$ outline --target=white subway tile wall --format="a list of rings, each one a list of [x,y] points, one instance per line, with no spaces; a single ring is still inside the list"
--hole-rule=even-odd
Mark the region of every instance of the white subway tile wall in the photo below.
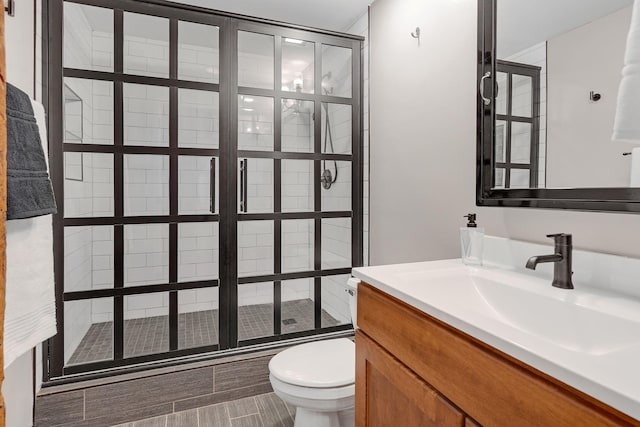
[[[169,279],[169,263],[168,244],[169,228],[168,224],[135,224],[124,226],[124,286],[135,286],[167,283]]]
[[[169,19],[126,12],[124,12],[124,73],[157,77],[169,77]]]
[[[215,83],[219,83],[219,31],[218,27],[188,22],[179,21],[178,26],[178,79]]]
[[[269,89],[274,89],[274,65],[275,45],[274,36],[243,31],[238,31],[238,86]]]
[[[274,151],[274,100],[270,97],[250,96],[238,95],[238,150]]]
[[[219,94],[215,92],[186,89],[182,88],[178,90],[178,147],[184,147],[214,149],[219,147]]]
[[[260,275],[273,274],[274,270],[274,225],[273,221],[240,221],[238,224],[238,277],[258,276]]]
[[[281,125],[281,150],[289,152],[314,152],[314,147],[314,105],[314,101],[305,101],[290,99],[283,99],[281,107],[282,114]]]
[[[146,146],[168,147],[169,143],[169,87],[123,83],[124,111],[123,115],[124,137],[124,145]]]
[[[195,222],[193,223],[184,223],[178,224],[178,280],[181,282],[211,280],[217,279],[219,274],[219,268],[218,264],[219,256],[219,224],[216,222],[209,222],[199,223]]]
[[[125,154],[123,161],[123,174],[124,186],[123,190],[124,204],[124,216],[169,215],[169,155],[137,155]]]
[[[282,238],[282,272],[286,273],[302,271],[309,271],[313,270],[314,264],[314,219],[300,219],[298,220],[283,220],[281,224]]]
[[[313,177],[314,166],[313,161],[307,160],[283,159],[281,162],[281,208],[282,212],[309,212],[314,210],[314,175]]]

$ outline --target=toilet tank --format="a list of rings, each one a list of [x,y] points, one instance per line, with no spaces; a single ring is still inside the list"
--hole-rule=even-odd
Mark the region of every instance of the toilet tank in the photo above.
[[[354,329],[357,327],[357,287],[361,280],[354,278],[350,278],[347,282],[346,287],[346,291],[348,294],[349,305],[352,322]]]

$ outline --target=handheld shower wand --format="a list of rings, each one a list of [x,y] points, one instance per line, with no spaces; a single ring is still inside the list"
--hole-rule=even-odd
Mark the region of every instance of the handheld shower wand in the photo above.
[[[334,164],[335,176],[332,172],[326,165],[326,160],[323,160],[323,171],[320,179],[324,189],[328,190],[338,180],[338,169],[336,160],[333,161]],[[324,112],[326,117],[325,122],[324,152],[328,154],[327,147],[328,142],[333,155],[335,152],[331,130],[330,117],[328,107],[328,103],[323,103]],[[332,76],[332,72],[330,71],[322,76],[322,89],[325,95],[329,95],[333,93],[333,87],[329,88],[325,87],[325,80],[331,80]]]

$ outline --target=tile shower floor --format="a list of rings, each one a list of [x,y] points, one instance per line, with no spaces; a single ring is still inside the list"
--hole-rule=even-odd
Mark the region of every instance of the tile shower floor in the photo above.
[[[238,427],[242,426],[251,427],[293,427],[295,415],[295,408],[285,403],[273,393],[268,393],[260,395],[198,408],[166,415],[118,425],[112,427]]]
[[[169,323],[168,316],[158,316],[124,321],[124,358],[169,351]],[[208,310],[178,315],[178,348],[182,349],[217,344],[219,335],[218,318],[218,310]],[[113,322],[93,323],[69,360],[68,364],[78,364],[113,359]],[[238,307],[238,335],[240,340],[273,335],[273,304],[258,304]],[[282,302],[281,313],[282,320],[281,331],[284,334],[314,329],[314,302],[309,299]],[[321,321],[323,327],[338,326],[340,322],[322,309]]]

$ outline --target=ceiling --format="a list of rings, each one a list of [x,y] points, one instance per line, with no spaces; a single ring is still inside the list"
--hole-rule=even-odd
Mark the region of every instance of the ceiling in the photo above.
[[[633,0],[504,0],[498,1],[497,22],[497,50],[500,58],[504,58],[541,42],[610,14],[633,4]]]
[[[173,0],[179,3],[188,4],[245,15],[329,30],[344,32],[360,17],[365,13],[372,0],[185,0],[179,1]]]

